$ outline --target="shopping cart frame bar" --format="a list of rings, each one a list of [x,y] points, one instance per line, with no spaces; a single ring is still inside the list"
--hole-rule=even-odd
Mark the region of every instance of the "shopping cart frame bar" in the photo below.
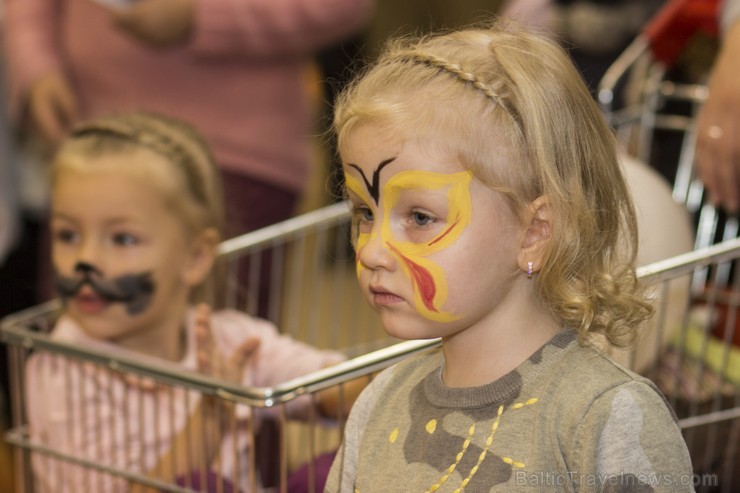
[[[17,314],[4,320],[0,332],[0,338],[3,342],[28,349],[52,350],[61,354],[106,367],[113,371],[127,372],[192,389],[207,395],[215,395],[235,402],[257,407],[271,407],[288,402],[302,395],[314,393],[353,379],[372,374],[412,355],[438,347],[441,343],[440,339],[404,341],[345,361],[273,387],[246,387],[212,378],[194,371],[188,371],[177,365],[163,361],[155,361],[136,355],[128,355],[57,341],[51,341],[46,334],[23,327],[21,321],[43,316],[60,307],[59,302],[51,302]],[[638,277],[647,282],[660,282],[693,272],[706,266],[728,262],[740,257],[740,237],[638,268]]]

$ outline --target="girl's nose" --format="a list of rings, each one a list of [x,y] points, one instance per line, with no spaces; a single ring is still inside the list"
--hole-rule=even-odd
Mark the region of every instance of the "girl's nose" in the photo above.
[[[76,265],[86,265],[99,270],[101,268],[102,256],[102,250],[100,245],[93,239],[89,238],[85,238],[81,243],[78,250],[77,263]]]
[[[75,268],[75,272],[83,275],[98,274],[100,273],[97,267],[84,261],[81,261],[76,264]]]
[[[369,236],[364,244],[359,245],[358,254],[358,262],[364,267],[373,270],[382,269],[390,271],[394,271],[397,265],[395,256],[387,242],[379,232],[372,232]]]

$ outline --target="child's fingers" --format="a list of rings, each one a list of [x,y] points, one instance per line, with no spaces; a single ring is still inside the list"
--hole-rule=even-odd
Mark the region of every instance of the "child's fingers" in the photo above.
[[[248,338],[237,347],[230,358],[225,358],[213,340],[210,323],[211,308],[206,304],[198,304],[195,309],[195,333],[197,348],[197,362],[199,371],[220,378],[237,381],[241,378],[242,370],[248,359],[254,355],[260,345],[260,338],[256,337]]]
[[[198,371],[205,374],[210,374],[211,372],[210,358],[208,354],[199,350],[197,354],[197,359]]]
[[[211,307],[205,303],[200,303],[195,307],[196,313],[196,323],[200,322],[210,326]]]
[[[196,339],[197,343],[196,348],[196,355],[198,367],[198,370],[205,373],[209,373],[210,371],[211,348],[212,344],[210,339],[210,335],[205,331],[196,329]]]
[[[233,357],[233,363],[236,367],[241,369],[246,363],[248,359],[256,353],[260,345],[261,341],[258,337],[252,337],[245,340],[237,349]]]
[[[197,362],[199,371],[206,373],[211,373],[211,354],[213,350],[213,342],[210,324],[210,307],[206,304],[202,303],[196,306],[195,321],[195,331]]]
[[[215,360],[211,363],[215,368],[214,376],[230,382],[238,382],[242,381],[244,369],[248,359],[254,355],[260,346],[260,339],[256,337],[252,337],[247,339],[236,348],[228,359],[224,357],[221,353],[214,353]]]
[[[124,374],[123,377],[124,380],[129,387],[134,387],[139,389],[143,391],[153,391],[157,390],[160,386],[155,380],[151,378],[138,375],[130,374]]]

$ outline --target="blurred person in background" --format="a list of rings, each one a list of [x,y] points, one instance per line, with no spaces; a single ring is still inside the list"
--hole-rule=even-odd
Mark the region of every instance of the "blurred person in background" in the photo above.
[[[9,79],[10,114],[13,122],[27,136],[32,136],[44,156],[51,152],[75,122],[103,114],[140,109],[154,111],[191,122],[204,133],[212,146],[226,186],[227,238],[291,217],[306,184],[310,166],[310,136],[312,124],[310,81],[313,56],[321,49],[338,43],[362,30],[372,15],[373,0],[5,0],[7,24],[5,42]]]
[[[643,27],[659,9],[665,0],[506,0],[501,15],[514,18],[531,26],[550,31],[559,38],[566,48],[584,77],[591,92],[595,93],[598,83],[610,65],[634,39]]]
[[[729,213],[736,214],[740,206],[740,88],[737,64],[740,59],[740,0],[725,0],[721,2],[720,21],[721,46],[716,58],[708,80],[708,96],[697,119],[697,138],[696,161],[697,171],[709,194],[709,199]]]
[[[190,122],[205,136],[214,153],[224,187],[226,215],[224,238],[231,238],[289,218],[312,183],[310,176],[316,167],[312,136],[318,118],[316,54],[358,34],[371,19],[375,0],[3,0],[7,27],[4,33],[10,120],[20,134],[24,172],[40,168],[33,182],[46,192],[45,169],[49,156],[74,123],[103,115],[138,110],[151,111]],[[38,265],[32,279],[38,287],[38,299],[45,300],[52,296],[49,260],[39,253],[48,251],[43,215],[33,255],[26,249],[25,256]],[[261,273],[259,315],[266,315],[270,273],[265,268]],[[239,266],[240,287],[249,273]],[[49,193],[42,192],[42,203]]]

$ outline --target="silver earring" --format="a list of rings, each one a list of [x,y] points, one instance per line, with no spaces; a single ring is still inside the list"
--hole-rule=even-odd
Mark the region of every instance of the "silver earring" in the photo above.
[[[533,263],[532,261],[528,261],[527,264],[527,278],[530,279],[532,278],[533,274]]]

